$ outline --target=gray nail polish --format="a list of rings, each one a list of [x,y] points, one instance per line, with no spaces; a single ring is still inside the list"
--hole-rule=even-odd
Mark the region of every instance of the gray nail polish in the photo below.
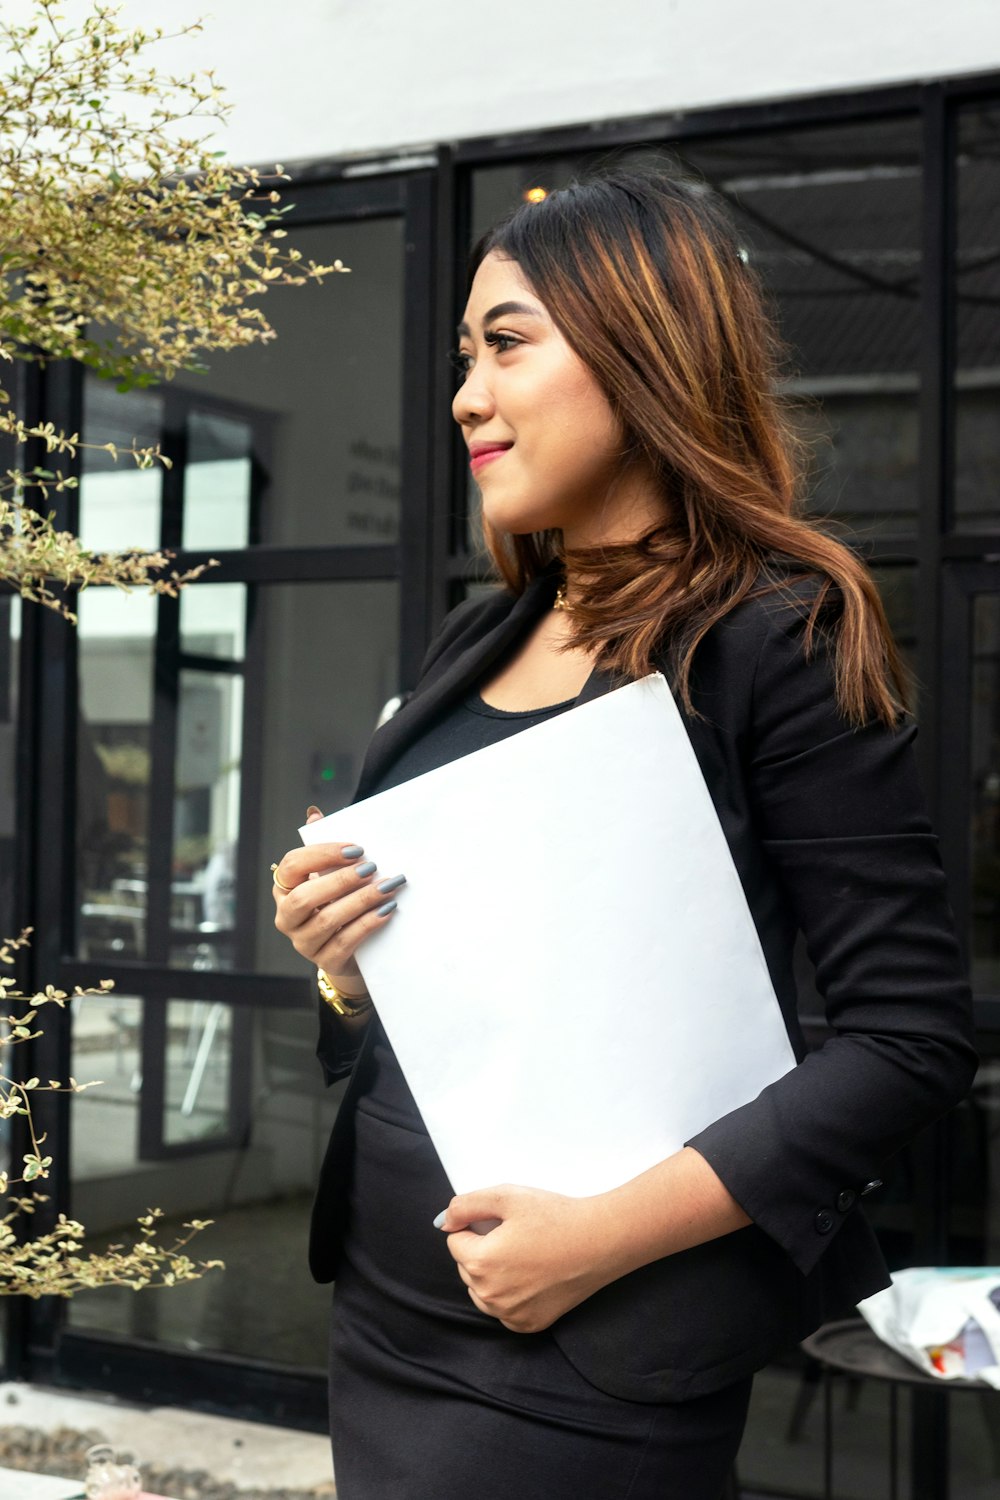
[[[351,844],[342,847],[342,856],[351,859],[359,857],[364,851],[362,846]]]
[[[379,891],[387,894],[396,889],[406,882],[406,875],[400,874],[395,877],[389,878],[378,883],[377,888]]]
[[[397,902],[393,900],[385,903],[377,909],[377,915],[384,917],[390,914],[397,906]]]
[[[367,861],[363,864],[355,866],[355,872],[358,877],[366,877],[375,871],[376,867],[375,862]]]
[[[447,1214],[447,1209],[439,1213],[432,1221],[434,1227],[439,1229],[443,1227]]]

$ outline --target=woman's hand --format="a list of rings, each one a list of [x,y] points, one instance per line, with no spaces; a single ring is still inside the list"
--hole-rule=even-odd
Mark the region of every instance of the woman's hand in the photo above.
[[[506,1185],[456,1196],[435,1224],[448,1234],[447,1245],[475,1306],[515,1332],[539,1332],[617,1276],[607,1249],[614,1232],[601,1197],[575,1198],[536,1189]],[[492,1220],[500,1222],[485,1234],[467,1226]]]
[[[322,843],[292,850],[283,855],[274,873],[275,927],[290,939],[296,951],[336,979],[361,975],[353,954],[365,937],[389,921],[397,905],[391,894],[405,882],[405,875],[376,881],[376,864],[363,858],[364,852],[358,844]],[[311,808],[306,821],[314,821],[320,810]]]
[[[649,1263],[748,1226],[751,1221],[704,1158],[690,1146],[684,1148],[614,1190],[579,1199],[526,1187],[500,1186],[456,1196],[434,1223],[448,1234],[448,1247],[475,1306],[518,1333],[542,1330],[605,1285]],[[482,1235],[467,1226],[500,1220],[497,1227]]]

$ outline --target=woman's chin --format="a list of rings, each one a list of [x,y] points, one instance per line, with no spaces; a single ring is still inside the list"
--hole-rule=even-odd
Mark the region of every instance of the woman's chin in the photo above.
[[[516,535],[526,535],[545,531],[560,527],[562,522],[551,514],[535,508],[488,503],[484,496],[482,510],[482,517],[495,531]]]

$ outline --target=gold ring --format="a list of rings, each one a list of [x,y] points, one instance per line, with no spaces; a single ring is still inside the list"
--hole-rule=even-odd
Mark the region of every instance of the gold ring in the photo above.
[[[278,878],[277,871],[279,867],[277,863],[270,864],[270,872],[272,873],[273,883],[279,887],[282,891],[289,892],[294,888],[286,885]]]

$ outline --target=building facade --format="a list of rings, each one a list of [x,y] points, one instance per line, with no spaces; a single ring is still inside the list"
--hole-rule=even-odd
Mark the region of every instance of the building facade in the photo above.
[[[434,63],[400,106],[407,59],[398,28],[345,86],[342,112],[331,82],[327,134],[315,94],[278,68],[277,97],[252,110],[261,58],[233,20],[228,40],[240,79],[232,155],[259,161],[296,152],[291,237],[308,257],[350,265],[350,277],[268,295],[276,342],[212,360],[209,372],[128,394],[68,367],[21,373],[21,405],[97,443],[161,442],[173,468],[139,473],[88,449],[63,516],[92,547],[170,546],[182,567],[217,558],[206,579],[171,601],[94,588],[81,596],[76,632],[52,613],[0,598],[0,742],[10,774],[0,805],[2,930],[35,929],[23,982],[116,986],[46,1025],[33,1072],[103,1081],[101,1088],[41,1103],[57,1163],[51,1202],[113,1241],[152,1203],[174,1224],[213,1218],[199,1243],[228,1269],[169,1292],[92,1291],[61,1305],[8,1306],[3,1347],[9,1372],[321,1426],[328,1290],[308,1282],[303,1245],[310,1194],[338,1098],[319,1086],[311,973],[274,930],[267,866],[291,845],[310,801],[330,812],[346,803],[381,704],[412,683],[426,643],[448,608],[484,584],[476,498],[449,411],[455,375],[447,359],[463,298],[463,263],[473,237],[533,188],[552,190],[595,163],[664,156],[703,178],[726,198],[772,298],[789,351],[784,377],[812,452],[808,504],[870,561],[915,680],[921,762],[975,986],[983,1065],[971,1099],[896,1162],[870,1209],[891,1264],[1000,1264],[1000,145],[1000,36],[987,31],[995,8],[970,4],[914,44],[882,8],[871,50],[842,35],[821,65],[790,8],[775,4],[764,35],[715,37],[730,63],[654,64],[683,20],[689,59],[710,36],[707,19],[682,0],[614,51],[597,8],[586,48],[575,34],[542,65],[553,18],[514,5],[520,40],[461,36],[449,7],[429,7]],[[755,1494],[823,1495],[822,1410],[810,1364],[794,1351],[761,1376],[739,1469]],[[905,1494],[936,1497],[950,1464],[953,1497],[985,1496],[999,1480],[995,1408],[953,1401],[951,1447],[936,1404],[905,1410]],[[883,1492],[888,1393],[869,1381],[838,1419],[838,1498]],[[304,44],[312,33],[375,45],[348,1],[299,20]],[[822,1041],[825,1025],[804,959],[802,1008],[811,1040]],[[581,79],[600,57],[605,70],[586,105]],[[755,86],[736,85],[738,42]]]

